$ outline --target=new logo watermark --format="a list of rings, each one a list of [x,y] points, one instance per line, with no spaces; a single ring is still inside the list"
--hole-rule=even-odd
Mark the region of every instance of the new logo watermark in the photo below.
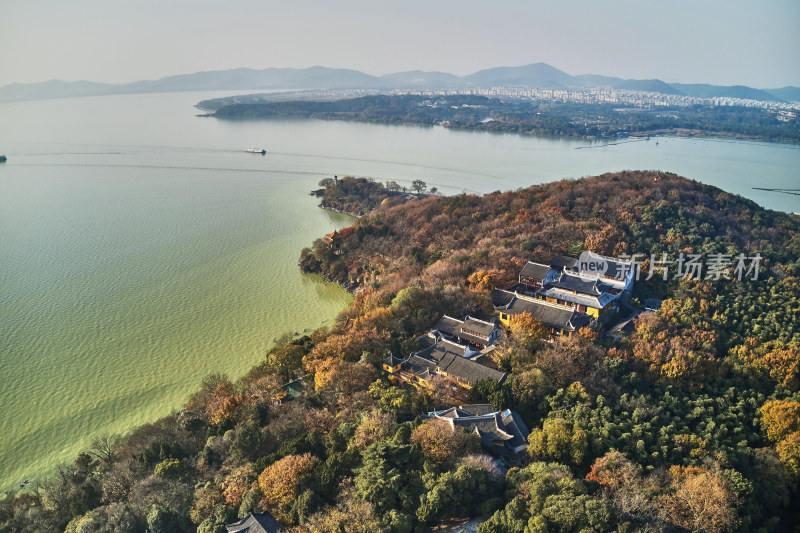
[[[701,254],[687,254],[681,253],[676,256],[668,256],[665,252],[659,256],[655,254],[640,254],[622,255],[617,258],[607,258],[587,251],[580,254],[576,267],[579,272],[600,277],[607,275],[621,279],[627,277],[630,272],[634,271],[636,280],[642,279],[643,274],[646,281],[656,277],[663,280],[674,279],[689,279],[717,281],[722,279],[733,280],[758,280],[759,271],[763,257],[758,252],[754,256],[713,253],[705,255]]]
[[[609,264],[606,260],[591,253],[592,252],[585,251],[580,254],[578,261],[578,268],[581,273],[595,274],[601,276],[607,273],[609,269]]]

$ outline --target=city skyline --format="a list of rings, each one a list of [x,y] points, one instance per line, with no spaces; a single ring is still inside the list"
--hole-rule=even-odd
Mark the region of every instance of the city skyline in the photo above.
[[[206,0],[159,3],[152,0],[108,3],[97,0],[80,0],[67,4],[47,0],[9,1],[0,24],[0,48],[6,51],[0,64],[0,86],[15,82],[30,83],[53,79],[123,83],[178,74],[245,67],[252,68],[321,66],[359,70],[375,75],[412,70],[439,71],[463,75],[487,68],[545,62],[572,75],[591,74],[637,79],[657,78],[667,82],[703,83],[771,88],[800,84],[800,37],[793,27],[800,18],[800,3],[782,0],[761,3],[708,1],[699,4],[678,0],[667,8],[661,3],[626,0],[609,4],[579,0],[558,4],[511,2],[490,10],[484,3],[444,0],[431,5],[414,0],[398,5],[377,5],[359,0],[350,0],[333,5],[315,2],[283,4],[242,0],[223,5]]]

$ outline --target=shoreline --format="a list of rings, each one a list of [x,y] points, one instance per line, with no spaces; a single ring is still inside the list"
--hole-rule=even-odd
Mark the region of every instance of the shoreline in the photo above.
[[[564,135],[494,130],[476,127],[458,127],[443,123],[428,124],[420,122],[363,120],[332,117],[240,117],[234,118],[217,116],[213,113],[194,115],[200,118],[215,118],[219,120],[234,121],[295,121],[311,120],[392,126],[401,126],[430,128],[441,127],[448,130],[498,134],[517,135],[523,137],[593,141],[613,140],[613,137],[602,137],[586,135]],[[635,142],[661,138],[694,139],[725,140],[760,143],[770,145],[796,148],[800,147],[800,140],[783,139],[773,140],[758,136],[749,136],[742,134],[696,130],[688,130],[677,129],[673,130],[661,130],[643,133],[651,139],[645,139],[632,136],[619,137],[619,139],[631,139],[626,142]],[[604,143],[603,146],[614,145],[623,143]]]
[[[208,112],[201,116],[229,120],[282,120],[303,119],[336,120],[345,122],[432,127],[438,126],[448,129],[518,134],[527,136],[600,140],[610,140],[664,136],[687,137],[712,137],[786,144],[800,144],[800,131],[795,120],[779,120],[770,111],[736,107],[703,106],[635,109],[629,107],[617,108],[604,104],[550,103],[535,101],[512,101],[486,96],[451,95],[444,97],[426,97],[414,95],[386,95],[378,94],[332,101],[324,100],[287,100],[238,103],[224,103],[214,108],[200,108],[208,102],[200,102],[194,106]]]

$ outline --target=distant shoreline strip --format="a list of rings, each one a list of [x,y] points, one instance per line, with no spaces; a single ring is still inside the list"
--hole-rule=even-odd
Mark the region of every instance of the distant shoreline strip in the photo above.
[[[756,190],[760,190],[772,192],[776,192],[793,195],[800,196],[800,189],[791,189],[773,188],[769,188],[753,187],[752,189]]]

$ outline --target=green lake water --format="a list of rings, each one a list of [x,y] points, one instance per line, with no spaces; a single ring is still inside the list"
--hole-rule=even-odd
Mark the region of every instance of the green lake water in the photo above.
[[[349,174],[407,183],[419,178],[447,193],[504,191],[565,177],[577,177],[624,169],[658,169],[671,171],[741,194],[773,209],[800,212],[800,197],[755,190],[751,187],[800,188],[800,150],[793,146],[697,139],[666,139],[612,144],[418,128],[311,121],[227,122],[195,117],[194,102],[220,94],[179,93],[68,99],[0,105],[0,151],[9,157],[0,172],[0,488],[48,474],[60,462],[71,461],[98,433],[121,433],[178,409],[205,376],[218,371],[236,379],[260,359],[276,337],[326,325],[352,298],[338,287],[300,273],[296,265],[300,250],[322,234],[350,224],[351,218],[317,209],[317,200],[307,194],[322,177]],[[266,156],[245,153],[250,146],[269,149]]]

